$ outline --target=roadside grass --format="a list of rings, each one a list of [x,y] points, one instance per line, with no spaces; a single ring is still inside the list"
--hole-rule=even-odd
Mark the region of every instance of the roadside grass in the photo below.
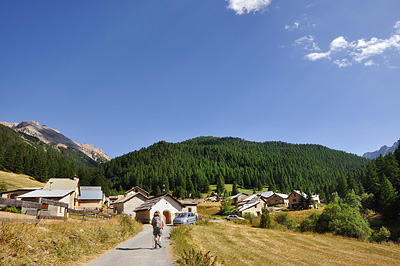
[[[11,173],[2,171],[0,171],[0,184],[4,184],[5,185],[7,190],[12,190],[20,188],[43,187],[44,187],[45,184],[35,180],[31,177],[27,175]]]
[[[197,210],[198,214],[202,216],[204,218],[210,218],[211,216],[215,215],[220,211],[221,203],[219,202],[205,202],[197,205]]]
[[[204,254],[208,252],[226,265],[230,266],[255,265],[356,265],[399,265],[400,261],[400,245],[389,243],[380,244],[328,234],[302,233],[298,232],[269,229],[264,229],[240,225],[229,222],[221,223],[205,223],[201,226],[180,227],[173,230],[171,237],[175,252],[180,255],[185,251],[193,249]]]
[[[127,217],[121,216],[115,219],[95,221],[85,221],[73,219],[69,219],[66,221],[43,220],[37,225],[30,223],[4,222],[0,222],[0,265],[58,265],[62,266],[67,265],[86,265],[86,263],[106,251],[114,247],[119,243],[135,235],[142,230],[142,225]]]

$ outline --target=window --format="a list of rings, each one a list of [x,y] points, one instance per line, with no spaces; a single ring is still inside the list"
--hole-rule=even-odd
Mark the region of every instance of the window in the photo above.
[[[192,208],[188,208],[188,211],[191,212],[192,212]]]
[[[293,199],[293,202],[296,202],[296,199]]]

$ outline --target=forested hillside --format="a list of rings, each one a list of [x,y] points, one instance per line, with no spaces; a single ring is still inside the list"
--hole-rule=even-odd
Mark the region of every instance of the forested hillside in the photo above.
[[[73,177],[75,173],[80,172],[84,169],[98,165],[82,153],[72,149],[60,147],[56,148],[46,144],[33,137],[17,132],[0,124],[0,170],[29,175],[33,177],[37,180],[43,182],[50,178],[57,177]]]
[[[175,144],[162,141],[151,146],[122,156],[100,166],[89,173],[83,173],[82,184],[95,184],[102,185],[110,193],[115,193],[129,189],[137,184],[155,195],[159,194],[165,184],[166,190],[180,197],[190,194],[197,195],[201,192],[207,192],[210,184],[235,182],[242,187],[261,189],[266,186],[270,189],[282,192],[288,192],[293,189],[309,190],[324,195],[335,191],[337,178],[348,173],[362,168],[368,164],[368,160],[352,154],[334,150],[318,145],[299,145],[277,142],[256,143],[236,138],[201,137]]]

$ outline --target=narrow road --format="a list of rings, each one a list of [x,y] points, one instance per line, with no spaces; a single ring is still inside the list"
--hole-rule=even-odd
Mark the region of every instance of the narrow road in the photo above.
[[[169,247],[171,226],[165,226],[163,232],[162,248],[154,249],[154,242],[152,233],[153,231],[151,225],[143,225],[143,231],[136,236],[122,243],[115,248],[89,264],[86,266],[108,266],[112,265],[117,266],[135,265],[139,266],[172,266],[174,261],[169,258]]]

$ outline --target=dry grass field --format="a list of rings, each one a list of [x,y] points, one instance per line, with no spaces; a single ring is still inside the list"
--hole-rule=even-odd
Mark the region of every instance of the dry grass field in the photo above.
[[[372,265],[400,265],[400,246],[393,244],[378,244],[327,234],[322,235],[309,233],[303,233],[270,229],[264,229],[241,225],[229,222],[211,223],[206,225],[189,227],[180,229],[186,231],[181,233],[183,240],[177,240],[173,242],[177,252],[192,247],[204,253],[211,251],[212,255],[224,261],[226,266],[261,265]]]
[[[46,184],[37,181],[35,180],[31,177],[26,175],[10,173],[2,171],[0,171],[0,184],[5,184],[7,188],[7,190],[12,190],[20,188],[27,188],[42,187]]]

